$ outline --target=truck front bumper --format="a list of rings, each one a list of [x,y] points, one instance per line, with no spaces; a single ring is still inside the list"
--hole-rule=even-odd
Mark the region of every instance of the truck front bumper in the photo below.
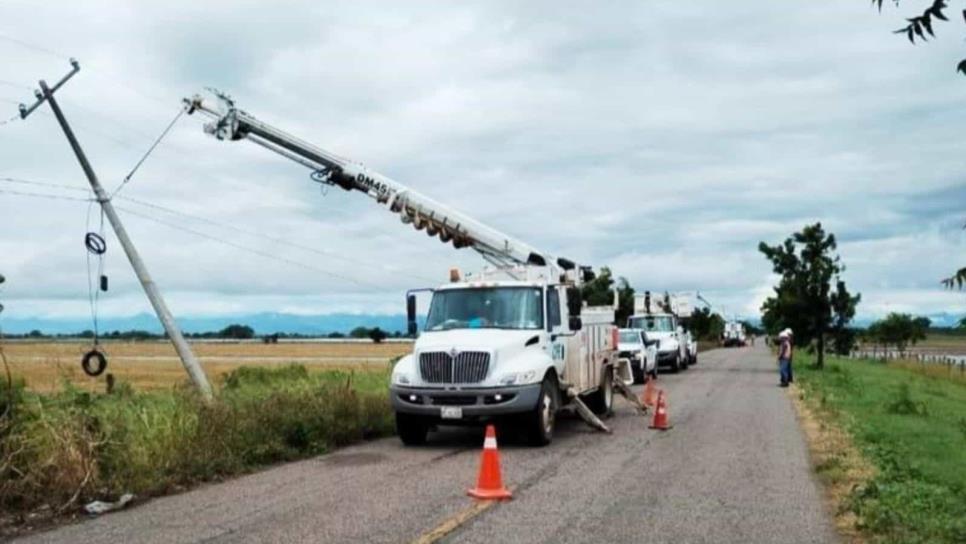
[[[671,351],[669,352],[658,352],[657,357],[657,366],[668,366],[672,365],[674,358],[678,355],[678,351]]]
[[[534,409],[541,394],[541,383],[520,386],[489,388],[463,388],[459,390],[415,387],[391,386],[390,391],[392,406],[395,412],[424,416],[434,418],[441,418],[441,407],[459,407],[462,411],[462,420],[471,421],[483,419],[488,417],[523,413]],[[442,420],[442,422],[458,424],[460,420]]]

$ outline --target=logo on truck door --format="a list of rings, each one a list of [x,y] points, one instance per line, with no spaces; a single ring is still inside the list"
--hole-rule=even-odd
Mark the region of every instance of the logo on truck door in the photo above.
[[[556,361],[563,360],[565,356],[565,351],[564,344],[559,342],[552,345],[552,359]]]

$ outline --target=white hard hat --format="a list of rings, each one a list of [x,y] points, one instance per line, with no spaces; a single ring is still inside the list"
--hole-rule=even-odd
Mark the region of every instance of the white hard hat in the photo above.
[[[778,338],[782,339],[783,338],[788,338],[789,334],[788,330],[787,329],[780,332],[779,331]]]
[[[785,333],[788,336],[793,336],[793,332],[792,329],[788,328],[781,332]]]

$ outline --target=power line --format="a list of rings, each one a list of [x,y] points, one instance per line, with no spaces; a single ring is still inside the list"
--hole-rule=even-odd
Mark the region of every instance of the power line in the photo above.
[[[436,279],[431,278],[389,267],[384,264],[367,262],[351,258],[338,253],[294,242],[285,238],[271,235],[237,226],[232,224],[207,218],[128,196],[118,195],[117,199],[176,216],[196,221],[251,237],[258,238],[278,244],[358,266],[369,268],[375,266],[390,274],[400,274],[416,280],[435,283]],[[88,192],[86,189],[69,185],[45,182],[9,177],[0,177],[0,182],[23,184],[71,191]],[[125,212],[136,213],[131,210],[125,208]]]
[[[20,178],[6,177],[0,177],[0,182],[21,184],[44,187],[61,189],[66,190],[83,192],[87,193],[91,190],[87,188],[77,187],[69,185],[28,180]]]
[[[41,46],[24,41],[2,33],[0,33],[0,40],[4,40],[18,45],[22,47],[52,56],[64,60],[69,60],[68,56],[56,52]]]
[[[62,200],[82,202],[89,202],[94,199],[88,198],[70,197],[68,196],[47,194],[3,189],[0,189],[0,193],[28,197],[45,198],[55,200]]]
[[[265,234],[226,223],[183,212],[127,196],[119,196],[122,200],[171,214],[195,220],[242,234],[258,238],[305,251],[329,258],[333,258],[355,265],[368,267],[372,264],[357,260],[332,252],[297,243],[283,238]],[[424,277],[403,272],[403,274],[415,279],[434,282],[435,280]],[[382,264],[381,269],[391,273],[396,273],[400,271],[383,266]]]
[[[171,223],[155,217],[123,207],[117,206],[116,209],[135,216],[155,222],[173,229],[185,232],[219,243],[272,260],[282,262],[310,270],[365,287],[379,288],[381,286],[335,273],[304,263],[262,251],[199,231]]]

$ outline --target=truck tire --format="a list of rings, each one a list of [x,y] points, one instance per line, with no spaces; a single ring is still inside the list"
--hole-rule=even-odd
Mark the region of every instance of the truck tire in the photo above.
[[[399,437],[403,444],[409,446],[413,446],[425,444],[429,427],[426,421],[419,416],[397,412],[395,415],[396,421],[396,430]]]
[[[597,415],[605,418],[611,416],[613,412],[613,403],[614,399],[613,388],[613,371],[606,371],[603,380],[597,391],[593,393],[586,398],[586,405]]]
[[[671,364],[671,368],[672,372],[677,373],[683,370],[679,354],[675,354],[674,358],[672,360]]]
[[[542,382],[540,395],[533,411],[524,417],[524,430],[527,442],[530,446],[539,447],[545,446],[551,443],[555,426],[556,414],[559,406],[558,395],[558,388],[555,380],[551,377],[547,377]]]
[[[644,383],[646,375],[644,368],[637,366],[639,365],[632,364],[633,384],[640,384]]]

